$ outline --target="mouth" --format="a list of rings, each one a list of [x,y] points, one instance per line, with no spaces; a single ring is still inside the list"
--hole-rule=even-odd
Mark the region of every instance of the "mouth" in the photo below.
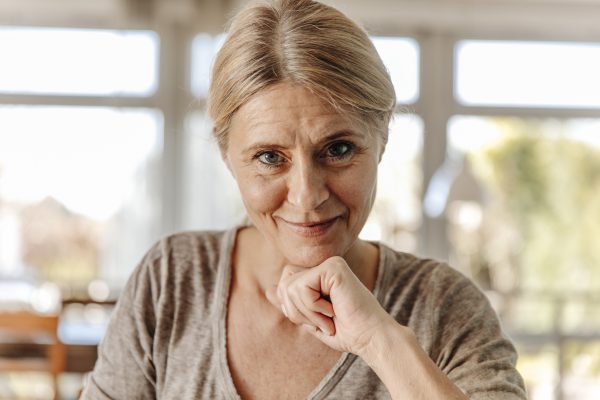
[[[323,235],[327,233],[335,224],[338,221],[339,217],[335,217],[330,219],[317,221],[299,222],[293,222],[283,219],[286,225],[294,232],[302,236],[309,237],[315,237]]]

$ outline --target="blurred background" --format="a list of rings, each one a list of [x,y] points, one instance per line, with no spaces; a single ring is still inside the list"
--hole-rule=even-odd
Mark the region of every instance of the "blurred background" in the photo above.
[[[519,366],[532,400],[600,399],[600,0],[334,0],[326,0],[366,26],[394,80],[399,105],[390,129],[390,140],[380,168],[378,199],[361,237],[383,241],[400,250],[445,260],[479,283],[502,318],[504,328],[520,352]],[[234,183],[220,159],[205,110],[210,64],[223,39],[226,22],[246,1],[224,0],[0,0],[0,399],[75,399],[85,373],[93,366],[109,314],[127,278],[146,249],[161,236],[179,230],[225,228],[242,221],[244,212]]]

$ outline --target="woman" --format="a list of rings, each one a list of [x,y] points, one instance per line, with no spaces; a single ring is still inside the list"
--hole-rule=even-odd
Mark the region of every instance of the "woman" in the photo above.
[[[393,251],[385,245],[358,240],[375,198],[377,167],[385,147],[388,123],[395,107],[395,95],[389,76],[365,32],[337,10],[310,0],[283,0],[271,5],[253,5],[234,18],[226,41],[215,60],[209,102],[215,133],[224,160],[238,184],[251,224],[224,232],[186,232],[167,237],[153,247],[134,272],[120,300],[99,350],[99,359],[83,394],[86,399],[301,399],[525,399],[522,381],[515,368],[515,348],[502,335],[497,318],[482,293],[468,280],[444,264]]]

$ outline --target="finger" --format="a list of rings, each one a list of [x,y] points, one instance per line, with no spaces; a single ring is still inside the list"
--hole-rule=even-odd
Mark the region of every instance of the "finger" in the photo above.
[[[311,319],[320,330],[330,336],[335,335],[336,330],[335,325],[332,318],[327,317],[320,313],[316,312],[310,313]]]
[[[307,268],[306,267],[302,267],[291,265],[287,264],[289,265],[285,265],[282,271],[281,279],[283,279],[286,277],[291,276],[297,273],[302,272],[307,270]]]
[[[312,322],[312,324],[318,327],[329,335],[335,334],[335,326],[331,318],[320,312],[317,308],[329,313],[332,314],[332,311],[322,304],[322,302],[328,303],[326,301],[320,298],[320,294],[310,289],[307,289],[296,298],[296,304],[300,312]],[[316,307],[317,303],[321,307]]]
[[[334,318],[335,314],[332,303],[326,299],[322,297],[320,297],[320,298],[313,302],[311,308],[312,310],[320,313],[330,318]]]
[[[296,324],[307,323],[311,322],[299,311],[297,306],[286,291],[286,290],[281,283],[277,288],[277,295],[280,301],[282,311],[287,318],[292,322]]]
[[[265,293],[265,295],[268,301],[274,306],[278,309],[281,309],[282,305],[282,304],[278,295],[277,289],[277,285],[273,285],[267,289]]]
[[[329,335],[317,328],[311,325],[303,325],[303,329],[305,330],[325,344],[333,348],[337,348],[335,340],[335,336],[333,336]]]
[[[299,310],[297,306],[288,298],[283,300],[283,304],[282,309],[283,307],[284,314],[290,321],[296,324],[314,324],[306,314]]]
[[[286,265],[284,267],[278,284],[269,288],[267,294],[269,301],[277,307],[280,308],[284,315],[293,322],[299,321],[298,314],[296,307],[291,304],[289,298],[287,291],[290,284],[293,280],[293,275],[297,272],[299,272],[299,268],[291,265]]]
[[[297,295],[303,297],[302,302],[312,311],[319,312],[331,318],[335,315],[332,303],[328,294],[323,292],[323,286],[321,283],[321,278],[318,270],[314,269],[310,273],[302,275],[301,279],[296,279],[296,283],[300,283],[300,289]],[[288,282],[295,278],[289,278],[286,283],[290,283]]]

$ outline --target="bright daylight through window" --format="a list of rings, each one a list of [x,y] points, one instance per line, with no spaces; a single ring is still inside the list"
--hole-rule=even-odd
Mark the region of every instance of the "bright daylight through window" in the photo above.
[[[89,283],[98,277],[114,291],[122,286],[128,273],[158,232],[160,181],[154,178],[159,170],[162,147],[162,114],[157,110],[140,107],[118,108],[110,106],[111,100],[106,101],[107,107],[61,105],[61,96],[125,96],[142,97],[151,95],[157,89],[158,37],[154,32],[40,28],[6,28],[0,28],[0,46],[3,55],[0,65],[0,92],[27,96],[54,95],[53,105],[3,105],[0,109],[0,277],[14,279],[23,279],[35,286],[45,281],[53,282],[61,289],[63,298],[87,296]],[[135,241],[125,241],[125,237],[135,237]]]

